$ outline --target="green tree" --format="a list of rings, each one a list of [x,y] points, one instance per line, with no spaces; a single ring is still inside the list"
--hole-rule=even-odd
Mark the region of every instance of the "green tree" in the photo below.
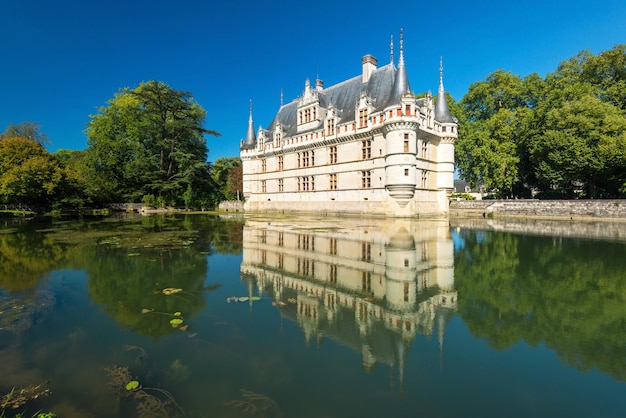
[[[616,107],[593,96],[585,96],[579,99],[566,102],[561,106],[547,112],[545,129],[531,140],[530,155],[536,171],[536,177],[543,190],[555,188],[564,192],[571,197],[575,196],[577,189],[584,188],[586,196],[593,198],[598,197],[609,197],[619,195],[619,190],[626,182],[626,116]]]
[[[27,138],[11,137],[0,140],[0,200],[6,204],[17,204],[44,209],[48,208],[66,192],[68,188],[67,175],[55,157],[47,152],[38,142]]]
[[[30,121],[25,121],[18,124],[9,124],[4,132],[0,134],[0,139],[7,138],[18,137],[32,140],[43,146],[45,144],[49,142],[47,135],[42,131],[38,123]]]
[[[626,163],[624,159],[624,120],[626,105],[626,45],[619,45],[596,56],[587,51],[582,51],[575,56],[561,63],[555,72],[548,74],[545,79],[543,93],[526,124],[525,145],[529,162],[527,169],[533,171],[527,178],[527,182],[539,190],[542,197],[617,197],[626,193]]]
[[[223,200],[235,200],[237,197],[242,198],[242,165],[240,157],[224,157],[216,160],[211,167],[211,177],[216,187],[216,195],[217,203]]]
[[[185,193],[204,192],[199,184],[207,177],[208,169],[207,156],[208,152],[205,135],[220,135],[215,131],[203,128],[206,113],[188,92],[174,90],[163,82],[151,81],[141,84],[133,90],[126,88],[117,93],[97,114],[92,116],[87,128],[88,144],[86,158],[88,166],[106,181],[96,181],[96,183],[109,186],[101,192],[112,200],[139,201],[143,195],[150,194],[163,198],[169,204],[183,203]]]
[[[619,45],[596,56],[585,50],[560,64],[556,70],[543,79],[536,74],[532,74],[523,79],[510,73],[499,70],[487,77],[485,81],[474,83],[460,102],[459,135],[456,146],[457,167],[461,177],[475,186],[482,185],[495,190],[502,196],[529,196],[531,188],[538,191],[541,197],[615,197],[626,194],[626,164],[624,160],[624,119],[626,107],[626,45]]]
[[[520,172],[523,152],[522,132],[528,108],[536,103],[535,90],[540,88],[536,77],[529,78],[528,84],[518,76],[499,70],[488,76],[485,81],[472,84],[468,92],[460,102],[460,120],[459,137],[456,144],[456,155],[457,167],[462,178],[471,183],[474,187],[481,186],[497,192],[502,196],[511,196],[516,185],[520,183],[523,176]]]

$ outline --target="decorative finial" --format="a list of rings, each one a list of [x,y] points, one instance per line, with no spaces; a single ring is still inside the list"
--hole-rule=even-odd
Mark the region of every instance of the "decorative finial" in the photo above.
[[[400,32],[400,51],[399,64],[397,65],[404,65],[403,46],[403,30],[401,27]]]
[[[280,106],[282,107],[284,104],[283,90],[281,87],[280,94]]]
[[[390,63],[392,64],[394,63],[393,54],[393,50],[394,46],[393,41],[393,35],[391,35],[390,46]]]
[[[440,85],[443,85],[443,69],[442,56],[440,56]]]

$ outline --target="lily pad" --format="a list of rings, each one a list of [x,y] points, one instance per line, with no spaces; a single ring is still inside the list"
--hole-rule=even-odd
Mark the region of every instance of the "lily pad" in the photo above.
[[[179,317],[183,314],[179,311],[178,311],[174,313],[174,316]]]
[[[261,298],[257,296],[253,296],[248,299],[252,301],[257,301],[261,300]]]
[[[171,319],[170,322],[171,325],[176,328],[177,327],[184,322],[183,321],[183,320],[179,318],[173,318],[175,319]]]
[[[171,295],[182,292],[182,289],[178,288],[166,288],[162,290],[162,294],[167,295]]]
[[[140,385],[138,381],[134,380],[133,380],[129,382],[128,382],[125,387],[127,391],[132,391],[138,389]]]
[[[249,298],[244,296],[245,297],[239,297],[238,300],[242,302],[248,301]]]

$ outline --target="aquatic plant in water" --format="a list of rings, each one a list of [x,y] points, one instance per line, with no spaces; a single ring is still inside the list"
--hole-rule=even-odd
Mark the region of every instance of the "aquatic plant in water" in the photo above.
[[[16,409],[24,405],[29,401],[37,399],[44,396],[49,396],[51,393],[47,385],[47,381],[37,385],[30,385],[23,388],[14,388],[0,398],[0,410],[11,409]]]
[[[182,331],[186,331],[188,329],[188,325],[183,325],[184,319],[181,312],[179,311],[172,313],[162,312],[156,311],[153,309],[149,309],[145,308],[140,312],[143,314],[151,313],[163,315],[167,316],[171,316],[173,317],[169,322],[172,327],[178,329]]]
[[[271,398],[265,395],[244,389],[240,389],[243,399],[238,399],[225,402],[225,405],[241,411],[246,414],[255,417],[265,417],[282,418],[282,413],[277,403]]]
[[[158,388],[143,387],[138,380],[133,378],[130,372],[129,368],[121,366],[109,366],[104,368],[108,376],[108,385],[112,388],[118,399],[125,400],[133,402],[139,418],[166,418],[184,416],[184,411],[176,402],[172,394],[166,390]]]

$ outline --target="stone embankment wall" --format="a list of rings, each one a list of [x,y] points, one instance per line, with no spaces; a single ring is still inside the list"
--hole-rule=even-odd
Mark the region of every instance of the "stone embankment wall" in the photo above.
[[[573,219],[593,219],[602,218],[626,221],[626,200],[550,200],[546,201],[540,200],[491,200],[469,201],[451,201],[450,206],[450,216],[476,216],[493,218],[498,217],[558,218]]]
[[[503,232],[558,237],[611,240],[626,242],[626,222],[616,222],[608,218],[602,218],[569,220],[564,220],[560,218],[551,219],[521,218],[506,217],[500,218],[465,218],[459,217],[450,219],[450,226],[459,229],[488,230]]]
[[[143,204],[141,203],[110,203],[103,205],[106,206],[104,207],[113,211],[128,211],[126,212],[135,211],[139,211],[143,208]]]
[[[219,211],[234,212],[243,212],[244,210],[244,206],[243,208],[244,202],[242,201],[223,201],[219,203],[218,208]]]

